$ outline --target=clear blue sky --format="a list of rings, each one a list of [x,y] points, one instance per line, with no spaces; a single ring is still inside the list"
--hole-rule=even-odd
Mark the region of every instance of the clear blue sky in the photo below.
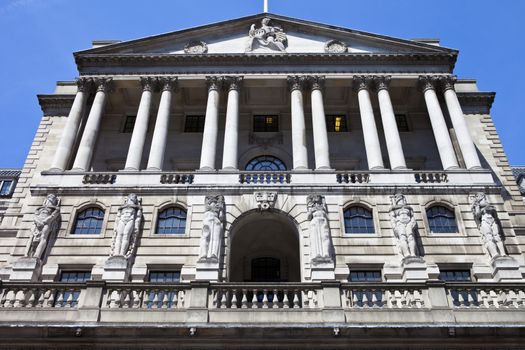
[[[127,40],[254,14],[262,12],[264,0],[167,0],[145,1],[119,0],[0,0],[0,35],[2,50],[0,59],[0,167],[22,167],[41,117],[41,111],[36,98],[38,93],[53,93],[56,80],[73,80],[77,75],[72,52],[90,47],[92,39],[112,39]],[[492,114],[511,164],[525,166],[525,89],[523,85],[525,81],[525,0],[443,0],[437,1],[407,0],[269,0],[269,9],[272,13],[403,38],[440,38],[443,46],[459,49],[460,53],[455,72],[461,78],[476,78],[481,91],[497,91]]]

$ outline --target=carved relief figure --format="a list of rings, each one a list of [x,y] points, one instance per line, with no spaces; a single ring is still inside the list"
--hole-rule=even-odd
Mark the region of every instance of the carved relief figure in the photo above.
[[[127,258],[131,255],[134,250],[136,241],[139,234],[142,221],[142,212],[141,201],[136,194],[130,194],[125,200],[123,205],[119,209],[115,224],[112,246],[110,256],[123,256]]]
[[[310,221],[310,228],[309,232],[310,236],[310,257],[312,264],[333,262],[331,255],[333,249],[330,234],[325,201],[323,196],[319,195],[308,195],[307,200],[308,218]]]
[[[199,262],[211,262],[215,263],[218,262],[219,252],[221,246],[223,231],[224,201],[224,198],[221,194],[216,196],[206,196],[205,201],[205,211],[203,221],[202,235],[200,242]]]
[[[32,236],[26,248],[26,257],[32,257],[42,259],[46,248],[51,237],[51,235],[56,234],[60,226],[60,199],[53,194],[49,194],[44,201],[42,206],[36,210],[31,231]]]
[[[281,27],[277,26],[270,26],[270,18],[264,18],[261,22],[261,27],[257,29],[255,24],[252,24],[250,28],[248,41],[246,48],[246,52],[250,52],[254,50],[259,47],[264,47],[275,51],[286,52],[285,50],[287,43],[287,38],[284,32]]]
[[[505,249],[500,233],[498,218],[496,209],[491,205],[489,203],[485,193],[480,192],[471,197],[472,199],[472,211],[479,230],[485,247],[487,250],[491,258],[495,258],[499,256],[503,256],[507,255]]]
[[[403,258],[419,256],[415,237],[415,233],[417,229],[417,225],[414,217],[414,213],[412,207],[408,206],[405,196],[401,194],[396,194],[390,197],[392,204],[390,210],[391,222],[395,237],[397,238],[397,246]]]

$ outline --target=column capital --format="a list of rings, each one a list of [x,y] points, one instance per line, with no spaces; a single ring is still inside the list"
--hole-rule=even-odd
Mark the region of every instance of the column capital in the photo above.
[[[178,80],[177,77],[161,77],[157,79],[160,85],[161,91],[173,91],[177,89]]]
[[[93,86],[93,79],[91,78],[80,77],[75,80],[78,90],[78,92],[90,92]]]
[[[384,90],[388,90],[391,80],[391,76],[376,76],[372,79],[374,79],[374,84],[377,91]]]
[[[240,90],[243,80],[243,77],[241,76],[227,76],[225,77],[224,78],[224,84],[228,91],[229,90]]]
[[[309,86],[312,91],[315,90],[324,90],[325,84],[325,76],[309,76],[307,77],[309,85]]]
[[[355,75],[357,76],[353,76],[353,85],[355,90],[359,91],[363,89],[370,90],[371,87],[374,79],[374,77],[370,75],[367,76],[363,75]]]
[[[440,77],[438,76],[425,75],[421,75],[418,80],[419,86],[422,92],[424,92],[431,89],[431,90],[435,90],[439,83],[439,81]]]
[[[306,85],[308,82],[308,77],[304,76],[288,76],[287,79],[288,87],[290,91],[299,90],[301,91],[305,89]]]
[[[151,92],[157,89],[158,85],[158,79],[154,77],[142,77],[141,76],[140,81],[142,88],[143,91],[149,91]]]
[[[208,91],[215,90],[220,90],[222,87],[224,82],[224,78],[219,76],[207,76],[206,78],[206,82]]]
[[[95,78],[94,81],[96,88],[97,92],[101,92],[108,93],[112,91],[113,87],[113,79],[111,78]]]
[[[444,76],[439,78],[440,85],[443,91],[451,90],[455,90],[455,84],[457,80],[458,79],[454,76]]]

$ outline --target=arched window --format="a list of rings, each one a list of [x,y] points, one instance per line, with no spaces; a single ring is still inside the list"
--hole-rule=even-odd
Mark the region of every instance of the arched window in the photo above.
[[[287,170],[286,165],[279,159],[275,157],[267,155],[263,155],[265,156],[260,156],[253,159],[246,165],[245,170],[252,171],[283,171]]]
[[[344,218],[345,232],[353,234],[360,233],[375,233],[372,211],[360,206],[353,206],[344,210]]]
[[[431,206],[426,212],[430,230],[431,233],[454,233],[458,232],[458,229],[454,212],[446,207],[437,205],[439,206]]]
[[[104,218],[104,212],[102,209],[95,207],[90,207],[78,213],[76,219],[72,234],[100,234]]]
[[[156,233],[161,234],[184,234],[186,225],[186,218],[187,214],[185,210],[177,207],[170,207],[160,212],[158,217]]]

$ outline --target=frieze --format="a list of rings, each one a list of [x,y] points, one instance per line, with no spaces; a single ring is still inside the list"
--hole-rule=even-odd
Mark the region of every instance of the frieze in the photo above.
[[[75,95],[57,95],[53,94],[45,95],[41,94],[37,96],[44,116],[68,116],[70,110],[74,101]]]

